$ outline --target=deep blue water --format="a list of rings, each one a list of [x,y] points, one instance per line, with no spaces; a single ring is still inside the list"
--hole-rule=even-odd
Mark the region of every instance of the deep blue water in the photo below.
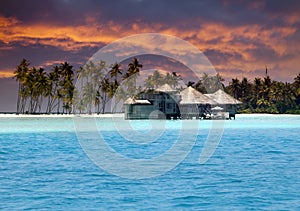
[[[211,121],[201,121],[195,145],[185,159],[172,170],[154,178],[142,179],[128,179],[110,174],[93,163],[81,147],[77,139],[72,118],[0,118],[0,210],[122,210],[126,209],[195,210],[300,210],[300,116],[238,116],[235,121],[226,121],[223,136],[213,156],[204,164],[198,164],[200,154],[212,123]],[[106,119],[98,119],[97,126],[103,130],[102,134],[108,138],[109,145],[129,157],[150,159],[152,155],[157,155],[171,147],[180,128],[181,121],[168,121],[160,139],[148,145],[143,144],[138,148],[134,148],[132,143],[125,144],[119,131],[113,130],[114,124]],[[147,133],[147,121],[132,122],[135,131],[141,131],[141,138],[143,133]],[[199,122],[187,119],[191,132]]]

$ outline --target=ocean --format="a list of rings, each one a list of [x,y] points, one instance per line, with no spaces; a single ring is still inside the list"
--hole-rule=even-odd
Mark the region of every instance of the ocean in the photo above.
[[[0,118],[0,210],[144,210],[300,210],[300,116],[286,115],[237,115],[236,120],[221,121],[189,120],[160,121],[154,120],[124,121],[117,118],[81,118],[60,117]],[[105,148],[89,148],[93,140],[100,138],[103,142],[97,144],[112,149],[109,154]],[[202,155],[208,156],[204,162],[198,162]],[[208,144],[209,137],[217,139]]]

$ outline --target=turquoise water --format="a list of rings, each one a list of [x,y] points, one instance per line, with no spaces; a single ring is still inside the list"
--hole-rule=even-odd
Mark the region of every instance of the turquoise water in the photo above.
[[[238,116],[235,121],[225,121],[223,137],[213,155],[205,164],[197,163],[213,121],[168,121],[160,134],[162,138],[148,144],[142,144],[137,147],[132,143],[125,144],[122,135],[131,134],[122,132],[123,122],[118,127],[118,131],[114,129],[117,125],[109,119],[96,119],[97,127],[103,131],[102,135],[107,138],[109,145],[122,154],[138,159],[144,158],[148,159],[161,153],[171,147],[178,132],[182,128],[182,124],[186,124],[189,131],[196,131],[198,125],[200,126],[195,144],[186,158],[175,168],[157,177],[145,179],[128,179],[110,174],[93,163],[81,147],[77,139],[72,118],[0,118],[0,210],[101,210],[148,209],[177,210],[300,210],[300,116]],[[136,121],[130,123],[134,131],[142,135],[150,131],[149,126],[149,121]]]

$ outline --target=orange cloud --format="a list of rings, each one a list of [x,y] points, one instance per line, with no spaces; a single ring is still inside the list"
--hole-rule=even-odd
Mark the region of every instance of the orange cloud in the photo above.
[[[99,43],[106,44],[110,43],[122,37],[134,34],[151,32],[169,34],[183,39],[190,42],[202,51],[213,50],[222,54],[240,55],[239,59],[232,57],[224,63],[219,63],[213,60],[211,61],[218,70],[230,69],[242,70],[247,73],[264,67],[267,61],[251,52],[263,47],[268,49],[273,52],[275,56],[281,57],[291,53],[299,53],[300,44],[290,45],[289,38],[297,32],[297,28],[293,24],[299,22],[298,14],[292,14],[284,18],[289,24],[285,26],[276,26],[269,28],[259,24],[255,24],[239,26],[227,26],[221,23],[211,23],[201,24],[201,28],[189,28],[180,22],[177,26],[166,26],[160,23],[153,24],[138,22],[130,24],[122,24],[111,21],[104,23],[100,23],[92,17],[85,18],[86,23],[78,26],[58,26],[46,24],[41,24],[25,25],[20,21],[13,17],[8,18],[0,16],[0,26],[2,29],[0,32],[0,41],[7,44],[15,42],[19,42],[24,46],[35,44],[47,45],[52,46],[68,51],[76,51],[84,47],[94,47],[99,45]],[[298,64],[296,58],[290,58],[289,62],[274,60],[273,64],[267,64],[274,68],[290,68],[291,64]],[[169,51],[184,52],[185,49],[173,49],[171,45]],[[144,43],[149,46],[155,47],[153,43]],[[263,5],[251,5],[254,7],[260,7]],[[293,73],[297,70],[292,69]]]
[[[13,17],[5,18],[7,17],[0,16],[0,27],[7,27],[16,25],[19,21],[15,18]]]
[[[96,20],[87,18],[87,24],[74,27],[72,26],[63,26],[43,25],[39,24],[27,26],[14,18],[8,18],[0,17],[0,25],[5,29],[0,32],[0,40],[6,43],[17,41],[25,41],[24,45],[37,43],[54,46],[68,50],[75,50],[84,46],[95,46],[99,43],[109,43],[125,36],[137,33],[142,33],[153,32],[170,34],[188,40],[200,48],[207,49],[212,48],[220,49],[225,52],[231,52],[247,48],[254,48],[253,44],[245,46],[239,41],[227,44],[237,38],[242,38],[252,40],[263,43],[275,49],[279,54],[283,54],[287,48],[286,44],[278,42],[274,46],[274,42],[287,37],[295,33],[297,29],[289,26],[274,27],[270,29],[264,29],[264,27],[259,25],[252,25],[233,27],[226,26],[222,24],[217,24],[211,23],[202,25],[201,29],[183,29],[180,27],[169,27],[164,29],[161,24],[156,24],[134,23],[130,25],[122,25],[111,21],[105,24],[96,22]],[[214,40],[220,40],[217,44],[209,42]],[[272,38],[275,33],[276,37]]]
[[[61,64],[65,62],[64,60],[55,60],[51,61],[48,61],[44,62],[42,67],[46,66],[50,66],[57,65]]]
[[[14,76],[13,71],[14,70],[0,70],[0,78],[12,78]]]

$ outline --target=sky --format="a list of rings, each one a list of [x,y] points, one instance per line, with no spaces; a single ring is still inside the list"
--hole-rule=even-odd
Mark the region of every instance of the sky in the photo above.
[[[300,72],[300,0],[258,0],[247,1],[237,0],[233,1],[225,0],[104,0],[43,0],[29,0],[20,2],[16,0],[0,0],[0,111],[15,111],[17,88],[16,82],[12,78],[14,70],[23,57],[28,59],[33,66],[40,67],[50,70],[52,66],[67,61],[76,68],[84,64],[102,47],[128,36],[144,33],[159,33],[176,37],[192,44],[207,57],[215,69],[228,82],[233,78],[247,77],[252,80],[256,77],[263,77],[265,73],[265,67],[268,67],[270,77],[275,80],[292,81]],[[184,69],[176,69],[178,73],[184,74]],[[168,68],[168,64],[163,67]]]

